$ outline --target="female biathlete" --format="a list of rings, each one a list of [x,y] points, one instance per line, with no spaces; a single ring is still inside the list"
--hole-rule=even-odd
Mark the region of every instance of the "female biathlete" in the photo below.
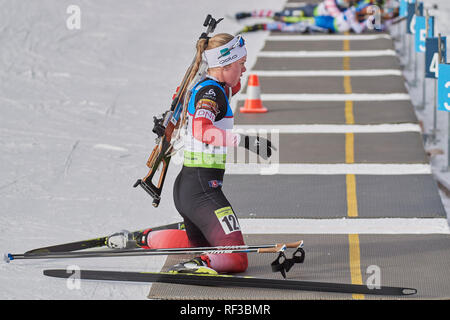
[[[256,136],[247,136],[232,132],[234,122],[233,113],[229,103],[230,97],[240,89],[240,77],[246,70],[245,66],[247,53],[244,40],[240,35],[235,37],[229,34],[224,33],[208,38],[198,39],[196,57],[191,75],[196,74],[203,59],[208,65],[207,76],[192,86],[187,113],[187,134],[185,138],[184,164],[174,183],[174,200],[176,208],[184,220],[185,230],[164,230],[156,231],[146,230],[137,238],[138,245],[144,248],[158,248],[224,246],[244,245],[244,241],[237,216],[222,190],[227,148],[242,146],[266,159],[271,156],[272,146],[269,140]],[[231,254],[210,254],[200,256],[173,266],[169,271],[175,272],[206,273],[234,273],[246,271],[248,264],[246,253],[233,253]],[[122,232],[111,236],[108,245],[116,248],[125,246],[127,235]]]

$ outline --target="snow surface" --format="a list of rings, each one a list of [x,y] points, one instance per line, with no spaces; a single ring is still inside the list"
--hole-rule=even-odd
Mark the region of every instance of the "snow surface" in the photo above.
[[[123,229],[134,230],[181,220],[173,205],[171,187],[180,165],[172,162],[167,178],[160,207],[155,210],[151,205],[151,199],[143,190],[131,188],[135,181],[147,173],[145,162],[154,145],[153,116],[166,110],[172,95],[194,55],[194,42],[203,30],[202,23],[207,13],[219,17],[257,8],[282,9],[284,0],[226,0],[226,7],[223,2],[203,0],[134,0],[130,1],[84,0],[0,0],[0,104],[1,108],[0,127],[0,252],[20,253],[32,248],[104,235]],[[68,261],[33,260],[0,264],[0,299],[145,299],[150,285],[83,282],[79,289],[70,290],[63,280],[47,278],[42,275],[43,268],[67,268]],[[71,259],[70,264],[87,268],[159,271],[165,257]],[[252,66],[267,34],[261,32],[245,35],[249,51],[248,70]],[[447,0],[424,1],[439,4],[438,27],[442,33],[450,35],[448,16],[450,4]],[[66,26],[68,6],[76,4],[81,8],[81,30],[69,30]],[[217,27],[217,32],[235,33],[243,26],[227,18]],[[439,114],[440,146],[446,149],[446,118]],[[425,127],[430,129],[430,114],[422,113]],[[436,169],[442,164],[442,156],[432,159]],[[420,92],[411,94],[416,101]]]
[[[151,205],[151,198],[140,188],[135,190],[132,185],[147,174],[146,160],[154,145],[153,116],[168,109],[172,95],[192,60],[195,52],[195,41],[205,29],[202,25],[207,13],[217,18],[260,7],[280,10],[285,2],[276,0],[227,0],[226,6],[220,1],[197,0],[134,0],[130,1],[84,0],[2,0],[0,15],[0,148],[1,156],[0,179],[0,252],[21,253],[32,248],[110,234],[121,229],[135,230],[179,221],[180,217],[173,206],[171,186],[181,167],[171,162],[160,207],[155,210]],[[42,269],[50,267],[66,267],[69,262],[17,261],[10,264],[0,263],[0,299],[145,299],[150,285],[82,283],[80,290],[69,290],[64,281],[42,276]],[[159,271],[165,257],[135,258],[79,259],[69,263],[87,268]],[[261,50],[266,32],[246,35],[249,52],[248,68],[254,64],[257,51]],[[70,16],[66,11],[70,4],[81,8],[81,30],[68,30],[65,22]],[[243,26],[230,19],[224,19],[215,32],[236,33]]]

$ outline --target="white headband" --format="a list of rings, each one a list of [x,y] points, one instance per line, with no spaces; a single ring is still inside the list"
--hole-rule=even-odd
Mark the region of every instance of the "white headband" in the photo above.
[[[239,35],[235,37],[230,41],[226,44],[222,46],[204,51],[203,56],[207,63],[209,68],[218,67],[222,67],[230,64],[238,60],[247,55],[247,53],[243,37]]]

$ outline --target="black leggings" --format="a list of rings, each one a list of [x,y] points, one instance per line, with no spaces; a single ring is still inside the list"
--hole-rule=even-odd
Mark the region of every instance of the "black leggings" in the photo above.
[[[174,186],[174,200],[176,208],[184,220],[187,235],[192,246],[219,246],[244,245],[243,237],[238,220],[229,202],[226,198],[222,191],[222,183],[225,170],[217,169],[187,167],[183,166],[182,170],[177,177]],[[247,267],[247,259],[246,254],[224,254],[222,255],[210,255],[212,265],[217,270],[228,272],[243,272]],[[220,258],[211,256],[221,256]]]

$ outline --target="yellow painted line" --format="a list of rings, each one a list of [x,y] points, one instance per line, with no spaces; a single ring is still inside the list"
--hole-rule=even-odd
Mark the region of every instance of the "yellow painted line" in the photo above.
[[[346,70],[350,70],[350,57],[348,56],[344,56],[343,59],[343,69]],[[344,44],[344,48],[346,47]]]
[[[358,208],[356,194],[356,179],[354,174],[348,174],[346,175],[347,195],[347,216],[350,217],[358,217]]]
[[[347,38],[343,40],[343,50],[345,51],[349,51],[350,49],[350,43],[348,38]],[[349,35],[348,31],[347,33],[346,31],[345,35]]]
[[[348,100],[346,101],[345,102],[345,116],[346,124],[352,124],[352,126],[355,122],[354,123],[353,105],[353,101]]]
[[[346,94],[351,94],[352,92],[352,88],[351,83],[350,76],[346,75],[344,77],[344,89]]]
[[[354,163],[354,133],[346,133],[345,150],[346,159],[346,163]],[[354,124],[353,105],[353,101],[347,100],[345,103],[345,114],[346,124]],[[350,76],[344,76],[343,82],[344,90],[346,94],[351,94],[352,92],[351,80]],[[350,70],[350,57],[343,57],[343,70]],[[350,50],[350,44],[349,40],[343,40],[343,50],[346,51]]]
[[[349,244],[349,258],[350,266],[351,280],[352,284],[363,284],[362,279],[360,259],[360,255],[359,234],[348,234]],[[352,299],[363,299],[366,297],[362,294],[352,294]]]
[[[354,124],[353,105],[353,101],[349,100],[348,99],[345,103],[345,114],[346,124]],[[344,76],[344,90],[346,94],[351,94],[352,92],[351,80],[350,76]],[[343,60],[343,70],[348,71],[350,70],[350,57],[344,57]],[[344,40],[343,43],[343,50],[347,51],[351,49],[350,48],[349,40]]]
[[[345,159],[347,164],[351,164],[354,163],[354,133],[346,133],[345,136]]]
[[[360,257],[359,234],[348,234],[349,244],[349,261],[352,284],[362,284],[362,279]],[[346,177],[347,201],[347,216],[353,218],[358,217],[358,208],[356,190],[356,178],[354,174],[347,174]],[[354,163],[354,133],[346,133],[345,140],[345,158],[347,164],[351,164]],[[346,124],[354,124],[353,101],[347,100],[345,103],[345,116]],[[345,94],[351,94],[352,92],[351,80],[350,76],[344,76],[343,83]],[[343,57],[343,70],[350,70],[350,56]],[[343,40],[343,51],[350,51],[350,43],[348,39]],[[352,299],[363,299],[365,298],[363,294],[353,294]]]
[[[347,213],[348,217],[358,217],[356,190],[356,180],[354,174],[346,174],[347,196],[347,202],[348,212]],[[354,133],[346,133],[345,138],[345,160],[347,164],[354,164]],[[345,114],[346,124],[354,124],[353,101],[347,100],[345,103]],[[352,92],[351,80],[350,76],[344,76],[343,82],[344,88],[346,94],[351,94]],[[343,57],[343,70],[350,70],[350,57]],[[343,50],[347,51],[350,50],[350,44],[349,40],[343,40]]]

